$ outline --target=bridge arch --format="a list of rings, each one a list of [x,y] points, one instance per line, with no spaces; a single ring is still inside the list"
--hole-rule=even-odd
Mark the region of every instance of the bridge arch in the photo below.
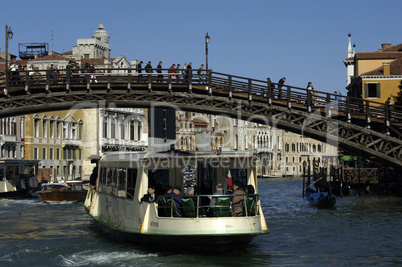
[[[63,75],[65,82],[52,84],[47,70],[43,80],[33,84],[28,80],[13,85],[9,84],[4,85],[4,97],[0,98],[0,117],[8,117],[30,113],[36,113],[57,110],[82,109],[112,106],[116,107],[157,108],[170,108],[178,110],[224,115],[232,118],[246,120],[282,129],[330,144],[396,168],[402,168],[402,140],[389,134],[390,120],[385,108],[379,103],[373,103],[369,101],[359,102],[351,98],[338,99],[329,93],[319,92],[321,104],[317,105],[318,96],[305,89],[288,86],[284,89],[274,83],[211,72],[202,78],[192,74],[182,83],[175,83],[170,73],[163,73],[164,78],[161,83],[159,75],[150,75],[143,81],[138,81],[138,76],[128,73],[116,75],[97,74],[97,80],[106,82],[91,83],[89,74],[82,74],[83,82],[75,83],[69,82],[72,77],[68,71]],[[393,111],[392,116],[397,119],[402,118],[402,112]],[[281,93],[282,99],[277,98]]]

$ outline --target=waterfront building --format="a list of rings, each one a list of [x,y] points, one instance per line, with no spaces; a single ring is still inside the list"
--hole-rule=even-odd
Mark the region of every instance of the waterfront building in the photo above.
[[[282,176],[301,176],[303,173],[303,166],[307,167],[308,163],[313,164],[313,162],[319,162],[319,167],[334,165],[338,166],[338,150],[336,146],[333,146],[323,142],[296,134],[283,131],[283,149]]]
[[[82,138],[84,123],[83,110],[72,110],[68,111],[53,111],[50,113],[38,113],[26,115],[25,124],[25,150],[24,159],[35,159],[40,160],[39,165],[39,179],[48,181],[53,180],[74,180],[83,176],[83,153]]]
[[[0,159],[20,159],[24,158],[24,154],[25,122],[25,116],[15,116],[17,117],[0,118]]]
[[[348,91],[348,96],[358,97],[367,100],[371,100],[383,103],[387,100],[387,98],[397,94],[400,90],[398,87],[402,80],[402,43],[394,46],[388,43],[383,43],[378,51],[372,52],[359,52],[350,53],[350,37],[349,39],[348,57],[344,62],[348,69],[348,73],[347,78],[349,82],[346,88]]]
[[[52,177],[59,179],[71,180],[79,177],[83,179],[88,179],[94,166],[87,157],[94,155],[99,155],[106,151],[119,150],[144,150],[147,146],[147,125],[144,121],[144,109],[122,109],[102,107],[98,109],[87,109],[73,112],[72,116],[69,111],[52,112],[44,114],[34,114],[28,115],[25,145],[26,154],[24,158],[40,159],[39,170],[41,178],[48,180]],[[35,70],[49,69],[53,63],[61,72],[65,69],[70,60],[82,68],[86,65],[92,65],[96,68],[119,68],[126,69],[131,68],[130,62],[122,55],[115,58],[110,58],[109,37],[101,22],[92,38],[77,40],[77,45],[73,47],[71,51],[60,54],[52,51],[48,55],[27,60],[19,60],[18,64],[25,67],[32,66]],[[69,128],[68,124],[80,124],[80,131],[74,134],[67,130],[69,134],[59,133],[52,133],[58,129],[50,130],[51,124],[55,120],[63,128]],[[10,146],[2,145],[5,151]]]
[[[218,131],[215,131],[215,127],[209,127],[213,123],[209,120],[212,115],[208,115],[199,113],[185,112],[177,112],[176,121],[177,119],[176,140],[176,149],[183,151],[216,151],[223,147],[224,138],[222,133]]]
[[[124,108],[103,107],[98,109],[87,109],[83,110],[83,117],[91,119],[86,119],[85,126],[83,133],[83,178],[88,179],[93,170],[94,166],[88,158],[92,155],[101,155],[105,152],[110,151],[144,151],[148,146],[148,137],[147,112],[144,112],[144,109]]]
[[[177,125],[176,138],[176,149],[184,151],[192,151],[196,150],[215,151],[222,149],[228,151],[235,151],[252,153],[259,159],[257,162],[257,173],[259,177],[265,177],[270,175],[283,176],[301,176],[303,173],[303,166],[307,166],[308,162],[319,161],[322,168],[327,163],[331,165],[337,164],[337,159],[338,151],[336,147],[327,144],[323,142],[285,131],[274,127],[256,123],[222,116],[187,112],[176,112]]]

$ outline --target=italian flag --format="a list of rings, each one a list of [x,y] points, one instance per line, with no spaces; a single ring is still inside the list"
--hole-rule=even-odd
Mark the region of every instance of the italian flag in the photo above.
[[[229,190],[232,190],[233,188],[233,184],[231,175],[230,170],[228,167],[227,172],[227,186]]]

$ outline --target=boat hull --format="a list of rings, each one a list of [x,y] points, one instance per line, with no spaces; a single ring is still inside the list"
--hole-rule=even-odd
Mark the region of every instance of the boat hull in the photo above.
[[[145,234],[125,232],[117,229],[114,229],[96,220],[94,220],[97,229],[103,234],[119,242],[130,242],[157,251],[183,252],[182,251],[210,254],[214,254],[225,253],[243,248],[253,240],[258,234],[251,234],[247,235],[243,234],[236,235],[232,234],[228,235],[223,234],[203,235],[189,235]]]
[[[36,193],[35,192],[40,189],[39,186],[38,188],[22,189],[18,189],[15,191],[1,192],[0,195],[0,199],[18,199],[29,198],[33,198],[37,197]]]
[[[43,201],[69,201],[84,202],[85,198],[86,198],[87,192],[85,191],[63,191],[43,192],[39,191],[37,192],[36,192]]]
[[[309,201],[310,203],[318,208],[331,208],[335,206],[336,202],[336,198],[331,198],[327,197],[327,198],[318,201],[310,200]]]
[[[324,192],[316,193],[309,188],[306,191],[306,197],[310,204],[317,207],[318,208],[331,208],[335,206],[336,202],[336,197],[330,192]]]
[[[28,198],[33,196],[31,195],[30,195],[28,190],[22,189],[21,190],[5,192],[0,193],[0,198],[8,198],[13,199],[24,198]]]

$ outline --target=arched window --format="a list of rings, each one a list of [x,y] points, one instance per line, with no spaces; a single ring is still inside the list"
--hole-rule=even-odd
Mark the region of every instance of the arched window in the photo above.
[[[141,140],[142,130],[142,123],[140,120],[137,124],[137,140],[139,141]]]
[[[34,118],[34,137],[39,137],[39,131],[40,123],[40,119],[39,115],[35,115]]]
[[[108,117],[104,117],[103,126],[103,138],[107,138],[108,134],[107,135],[108,129]]]

